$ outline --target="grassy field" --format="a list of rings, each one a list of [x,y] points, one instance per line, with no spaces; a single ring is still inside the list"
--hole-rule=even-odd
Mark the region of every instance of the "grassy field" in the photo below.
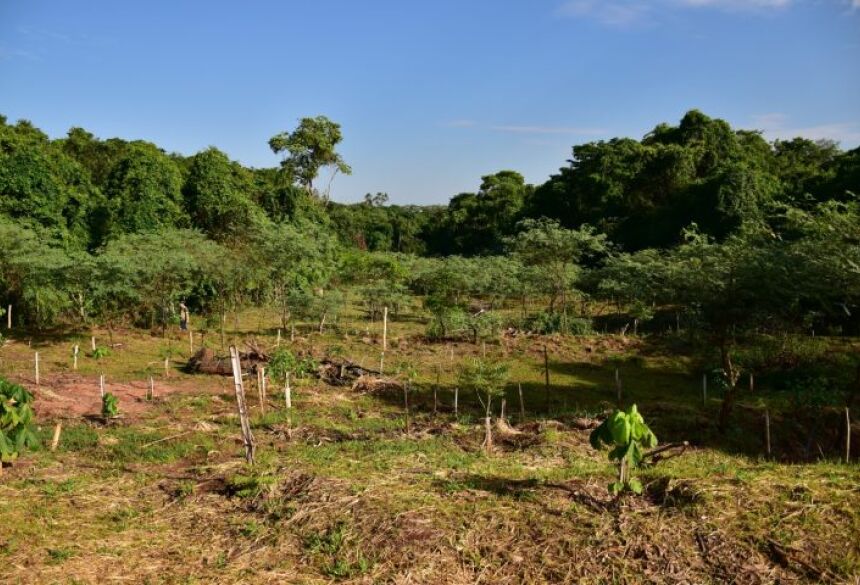
[[[11,583],[653,583],[725,583],[860,582],[860,466],[838,462],[835,452],[814,463],[792,463],[796,434],[791,411],[776,397],[769,401],[775,458],[764,458],[761,393],[743,394],[733,431],[723,437],[714,429],[720,396],[714,391],[703,405],[698,369],[682,335],[656,338],[608,335],[558,337],[507,336],[485,345],[422,342],[420,318],[407,315],[391,324],[384,370],[392,375],[407,362],[420,373],[410,396],[411,422],[406,433],[402,393],[364,393],[310,379],[298,381],[289,419],[278,387],[271,388],[264,414],[251,384],[248,394],[258,452],[255,466],[244,465],[231,378],[184,374],[180,369],[191,353],[187,336],[126,330],[114,332],[111,354],[98,360],[88,356],[91,333],[41,335],[16,331],[0,353],[0,375],[29,387],[36,395],[42,435],[49,444],[55,421],[64,423],[59,449],[29,453],[0,476],[0,581]],[[641,472],[646,494],[613,499],[606,491],[615,471],[604,452],[593,451],[581,423],[611,408],[616,401],[615,370],[621,376],[624,403],[636,403],[662,442],[691,441],[692,449]],[[453,396],[458,363],[483,353],[506,360],[512,372],[506,394],[508,418],[521,434],[499,437],[495,454],[482,454],[478,400],[464,392],[454,415]],[[292,343],[284,330],[283,343],[318,357],[337,354],[372,368],[379,367],[381,327],[352,317],[322,336],[307,325]],[[275,345],[277,319],[261,310],[228,320],[230,342],[254,339],[265,348]],[[104,373],[109,391],[119,387],[123,417],[106,424],[98,418],[98,375]],[[72,372],[71,347],[81,344],[80,368]],[[194,338],[220,351],[217,333]],[[41,384],[34,385],[34,354],[40,352]],[[544,345],[549,357],[550,392],[545,389]],[[157,386],[154,400],[144,399],[150,375]],[[95,330],[98,345],[108,345],[108,332]],[[525,419],[521,419],[518,385],[522,385]]]

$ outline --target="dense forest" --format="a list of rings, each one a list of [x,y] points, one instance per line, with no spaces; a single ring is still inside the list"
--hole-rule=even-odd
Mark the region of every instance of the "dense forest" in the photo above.
[[[542,185],[527,185],[522,175],[509,169],[483,177],[477,192],[454,195],[447,206],[387,206],[387,194],[367,195],[361,204],[334,204],[314,182],[322,171],[351,172],[336,150],[342,138],[339,125],[324,117],[304,118],[295,130],[273,136],[269,146],[284,157],[279,168],[248,169],[213,147],[189,157],[167,153],[149,142],[97,138],[79,127],[53,141],[27,121],[0,125],[0,301],[15,307],[14,322],[42,328],[93,324],[166,327],[182,298],[216,330],[230,313],[252,305],[278,308],[284,327],[294,318],[332,324],[351,293],[374,319],[385,305],[395,311],[417,293],[431,316],[426,335],[432,338],[469,337],[475,340],[508,327],[544,333],[590,331],[594,326],[634,328],[694,325],[715,349],[729,388],[738,380],[731,350],[739,337],[750,331],[819,331],[848,334],[860,332],[860,222],[856,193],[860,188],[860,149],[843,152],[835,144],[799,138],[769,143],[757,132],[738,130],[693,109],[675,126],[660,124],[641,140],[619,138],[574,146],[569,163]],[[491,310],[505,306],[520,306],[517,319]],[[616,326],[601,312],[616,306]]]

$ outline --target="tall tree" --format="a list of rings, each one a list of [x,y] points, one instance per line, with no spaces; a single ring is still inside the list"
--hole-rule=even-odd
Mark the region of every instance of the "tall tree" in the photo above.
[[[129,143],[126,150],[108,176],[105,190],[110,217],[110,233],[117,233],[150,231],[166,227],[178,227],[187,225],[188,219],[182,209],[181,174],[175,163],[162,151],[152,144],[144,142]]]
[[[329,187],[336,173],[351,174],[351,169],[336,150],[337,145],[343,140],[340,125],[323,116],[318,116],[313,118],[307,117],[301,119],[298,127],[292,132],[282,132],[269,139],[269,146],[275,154],[286,153],[280,165],[287,173],[305,187],[310,194],[315,192],[313,183],[322,168],[329,167],[333,170],[329,183]],[[323,194],[324,199],[328,199],[328,187]]]

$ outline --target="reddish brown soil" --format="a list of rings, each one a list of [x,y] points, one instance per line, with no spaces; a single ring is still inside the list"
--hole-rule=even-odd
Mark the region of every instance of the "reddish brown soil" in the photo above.
[[[81,375],[76,373],[64,373],[43,376],[38,388],[31,380],[15,380],[32,392],[35,398],[34,408],[39,419],[67,418],[76,418],[100,414],[101,408],[101,400],[98,377]],[[108,379],[105,383],[105,391],[114,394],[119,400],[120,411],[127,418],[134,418],[152,407],[155,403],[145,400],[149,381],[138,381],[121,383],[113,382]],[[168,381],[157,379],[154,383],[154,395],[156,400],[167,395],[178,393],[199,393],[206,390],[206,386],[194,380]]]

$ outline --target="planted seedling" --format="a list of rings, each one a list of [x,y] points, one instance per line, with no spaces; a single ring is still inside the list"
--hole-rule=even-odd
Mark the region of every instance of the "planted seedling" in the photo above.
[[[25,449],[35,447],[38,443],[34,422],[34,414],[32,409],[33,395],[23,387],[0,378],[0,463],[14,461]]]
[[[106,392],[102,398],[102,404],[101,415],[106,419],[116,417],[119,413],[118,402],[118,398],[110,392]]]
[[[91,357],[97,360],[101,360],[103,358],[110,356],[110,352],[109,348],[103,346],[99,346],[91,351]]]
[[[643,489],[641,482],[636,478],[631,476],[632,470],[640,465],[644,456],[644,449],[654,448],[657,444],[657,438],[645,423],[635,404],[626,411],[616,410],[595,429],[590,436],[590,444],[596,449],[600,449],[603,444],[612,448],[609,454],[609,458],[618,462],[619,468],[618,480],[609,485],[609,491],[617,495],[627,490],[640,495]]]

